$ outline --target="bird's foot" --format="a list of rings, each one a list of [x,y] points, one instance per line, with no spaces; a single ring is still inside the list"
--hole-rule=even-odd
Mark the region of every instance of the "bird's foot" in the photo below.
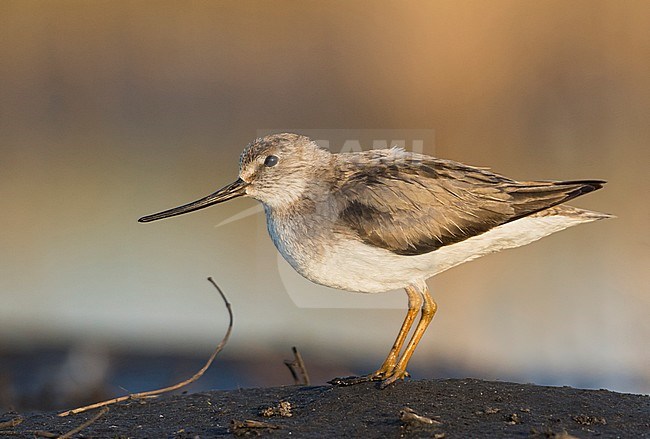
[[[383,371],[382,369],[367,375],[360,376],[340,377],[333,379],[327,382],[335,386],[344,387],[369,382],[374,382],[378,381],[381,382],[379,388],[384,389],[397,381],[409,376],[408,372],[406,370],[400,371],[393,369],[389,372]]]
[[[354,385],[364,383],[366,382],[379,381],[383,379],[379,376],[374,374],[371,374],[360,376],[338,377],[328,381],[328,383],[337,386],[342,387]]]

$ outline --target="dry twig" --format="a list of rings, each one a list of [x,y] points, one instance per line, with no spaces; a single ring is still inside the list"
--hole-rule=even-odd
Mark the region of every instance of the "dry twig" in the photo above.
[[[103,407],[101,411],[97,413],[94,417],[83,423],[77,427],[69,431],[58,437],[58,439],[68,439],[75,435],[95,422],[110,410],[108,407]]]
[[[22,423],[24,419],[20,416],[17,417],[12,419],[8,421],[6,421],[0,422],[0,429],[9,428],[13,428],[17,426]]]
[[[252,434],[259,435],[261,431],[265,430],[269,430],[280,429],[281,427],[277,425],[266,422],[253,420],[247,420],[241,421],[235,420],[231,420],[230,430],[234,435],[239,436],[243,436]]]
[[[36,430],[38,431],[33,431],[32,434],[37,437],[52,438],[58,438],[59,436],[58,434],[43,430]]]
[[[210,366],[218,354],[223,349],[229,338],[233,325],[233,315],[231,305],[228,301],[225,295],[220,288],[210,276],[207,280],[217,289],[226,306],[229,316],[229,325],[225,335],[217,346],[212,354],[203,367],[194,375],[188,379],[173,385],[164,388],[148,391],[130,394],[78,408],[57,414],[61,417],[84,412],[90,410],[128,400],[143,399],[154,397],[164,393],[170,392],[179,389],[188,385],[200,378]]]
[[[299,385],[303,385],[307,386],[310,385],[310,379],[307,372],[304,362],[301,355],[298,351],[295,345],[292,349],[294,356],[294,361],[285,360],[284,363],[289,369],[291,373],[294,380],[294,384]]]

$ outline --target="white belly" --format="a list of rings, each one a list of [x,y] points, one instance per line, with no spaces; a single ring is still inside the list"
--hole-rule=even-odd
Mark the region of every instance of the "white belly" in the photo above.
[[[286,258],[301,275],[318,284],[349,291],[372,293],[389,291],[420,283],[433,276],[457,265],[500,250],[517,247],[530,243],[550,234],[581,223],[593,221],[598,218],[553,215],[526,217],[497,227],[485,233],[422,255],[410,256],[402,256],[381,248],[373,247],[356,240],[339,240],[325,247],[319,258],[302,258],[305,262],[297,266],[292,263],[296,258]]]
[[[280,221],[267,209],[267,224],[269,233],[278,250],[294,269],[304,277],[318,284],[349,291],[372,293],[383,292],[423,283],[426,279],[455,266],[487,254],[528,244],[550,234],[578,224],[609,217],[609,215],[592,212],[567,206],[559,206],[496,227],[482,234],[422,255],[409,256],[399,255],[378,247],[371,246],[351,237],[347,238],[325,226],[326,222],[303,217],[289,216]]]

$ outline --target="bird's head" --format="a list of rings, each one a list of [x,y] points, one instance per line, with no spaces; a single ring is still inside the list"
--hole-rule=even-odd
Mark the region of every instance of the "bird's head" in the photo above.
[[[138,222],[149,222],[194,211],[241,196],[249,196],[260,201],[272,209],[288,205],[298,200],[319,173],[328,168],[331,154],[327,151],[318,147],[316,143],[304,136],[290,133],[282,133],[256,139],[245,148],[240,157],[239,178],[234,182],[205,197],[193,202],[174,208],[140,218]]]

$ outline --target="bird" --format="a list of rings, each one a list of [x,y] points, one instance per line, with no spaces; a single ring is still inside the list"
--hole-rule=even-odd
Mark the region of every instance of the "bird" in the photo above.
[[[308,137],[293,133],[280,133],[258,138],[246,146],[240,156],[238,178],[232,183],[196,201],[140,218],[138,222],[149,222],[194,211],[238,197],[250,197],[261,202],[265,213],[268,232],[278,251],[297,272],[314,283],[351,292],[374,293],[405,289],[408,299],[408,310],[397,336],[385,360],[376,371],[362,376],[335,378],[328,383],[341,386],[378,381],[382,389],[409,376],[407,365],[438,308],[425,282],[429,278],[458,265],[488,254],[525,245],[546,236],[572,226],[612,217],[608,214],[567,206],[565,202],[604,187],[604,180],[517,181],[482,168],[408,151],[397,147],[334,154]],[[415,328],[408,342],[407,337],[414,324]]]

